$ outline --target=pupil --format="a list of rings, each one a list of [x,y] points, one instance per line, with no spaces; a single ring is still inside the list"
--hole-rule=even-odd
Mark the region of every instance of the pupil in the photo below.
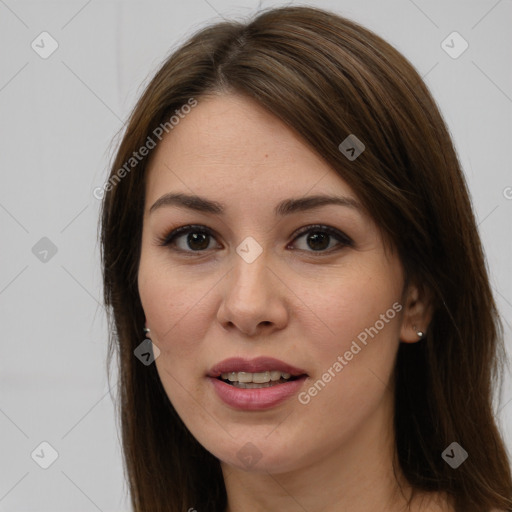
[[[192,249],[207,249],[209,242],[207,238],[209,236],[205,233],[190,233],[187,238],[188,245]],[[198,244],[195,247],[196,242]]]
[[[312,233],[308,238],[308,246],[314,250],[319,250],[327,248],[329,244],[329,235],[322,233],[318,232],[316,233]]]

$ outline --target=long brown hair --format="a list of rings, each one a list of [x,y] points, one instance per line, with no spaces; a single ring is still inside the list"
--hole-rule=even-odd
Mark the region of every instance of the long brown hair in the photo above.
[[[144,316],[137,288],[146,174],[152,152],[126,167],[133,155],[174,112],[191,101],[216,92],[236,92],[252,98],[291,127],[349,184],[399,255],[408,281],[417,283],[431,297],[434,313],[425,341],[413,344],[400,344],[395,370],[395,431],[398,465],[413,489],[444,492],[453,499],[457,512],[477,512],[512,509],[512,479],[506,451],[493,417],[493,392],[500,376],[500,359],[503,355],[502,329],[489,283],[485,260],[464,178],[450,136],[433,98],[412,65],[394,48],[372,32],[340,16],[312,7],[288,7],[266,10],[249,22],[222,22],[200,30],[166,60],[147,87],[133,111],[113,163],[102,207],[101,240],[105,303],[109,314],[110,336],[108,370],[115,351],[119,362],[119,401],[124,458],[134,512],[185,512],[190,509],[224,511],[226,494],[219,461],[193,438],[172,406],[162,386],[154,364],[145,367],[134,355],[134,350],[141,342]],[[455,470],[444,461],[440,454],[455,440],[470,454],[467,460]],[[366,144],[364,153],[350,162],[337,147],[351,133]]]

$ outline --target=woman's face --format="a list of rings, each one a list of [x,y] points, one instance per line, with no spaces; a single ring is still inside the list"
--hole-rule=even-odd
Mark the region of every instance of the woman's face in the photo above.
[[[393,407],[391,378],[400,337],[412,339],[411,327],[402,327],[405,310],[402,306],[403,272],[398,256],[386,252],[377,227],[358,204],[358,199],[345,181],[278,119],[247,98],[235,95],[201,98],[197,106],[174,127],[157,148],[148,173],[141,256],[138,280],[140,295],[153,343],[160,349],[156,367],[170,401],[194,437],[221,461],[243,469],[277,473],[297,469],[350,449],[358,449],[358,457],[390,437]],[[340,198],[339,204],[310,200],[314,195]],[[170,237],[171,231],[190,225],[194,226]],[[174,201],[168,194],[181,194]]]

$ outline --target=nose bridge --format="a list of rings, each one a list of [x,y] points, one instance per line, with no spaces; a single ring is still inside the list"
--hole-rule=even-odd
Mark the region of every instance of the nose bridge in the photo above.
[[[262,246],[253,239],[245,239],[236,249],[236,254],[234,257],[234,266],[230,285],[231,291],[236,293],[241,298],[248,299],[243,296],[247,293],[252,299],[251,303],[255,304],[257,300],[262,298],[269,291],[265,289],[268,285],[268,275],[269,253],[268,249],[264,250]]]
[[[254,333],[260,325],[272,325],[282,327],[286,319],[286,308],[279,295],[280,291],[277,282],[273,282],[273,275],[270,270],[271,262],[271,251],[264,248],[254,240],[245,239],[236,249],[233,260],[233,267],[226,282],[222,304],[220,307],[218,317],[220,322],[225,325],[234,325],[246,333]]]

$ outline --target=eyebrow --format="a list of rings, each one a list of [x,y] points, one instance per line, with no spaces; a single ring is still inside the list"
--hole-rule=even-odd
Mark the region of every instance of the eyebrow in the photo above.
[[[295,213],[315,209],[327,205],[339,205],[361,211],[362,208],[359,202],[352,198],[341,196],[319,195],[313,195],[300,198],[292,198],[281,201],[275,208],[274,212],[276,216],[283,216]],[[221,215],[226,211],[225,204],[210,200],[200,196],[180,193],[169,193],[160,197],[151,207],[149,211],[150,214],[160,208],[167,206],[175,206],[205,213],[209,213]]]

